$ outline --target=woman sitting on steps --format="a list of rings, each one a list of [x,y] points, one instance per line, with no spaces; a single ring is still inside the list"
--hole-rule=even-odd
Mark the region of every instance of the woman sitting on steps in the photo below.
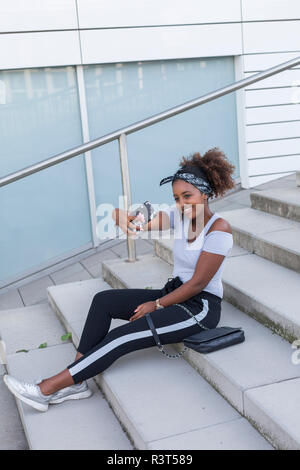
[[[225,260],[233,245],[232,231],[228,222],[210,210],[208,203],[210,197],[224,195],[227,190],[234,188],[234,181],[231,176],[235,168],[227,159],[223,152],[216,147],[205,153],[203,157],[197,152],[189,158],[182,157],[179,170],[173,175],[161,180],[160,185],[171,181],[176,206],[160,212],[143,228],[147,230],[166,230],[171,227],[175,229],[173,252],[174,258],[173,277],[180,280],[180,286],[163,296],[163,289],[111,289],[98,292],[92,300],[75,357],[74,362],[54,376],[32,383],[21,381],[7,374],[3,377],[5,384],[16,397],[39,411],[46,411],[49,405],[72,399],[88,398],[92,393],[87,384],[86,380],[102,372],[120,357],[133,351],[156,346],[156,342],[148,325],[145,315],[151,312],[151,317],[162,344],[178,343],[199,331],[198,319],[206,328],[215,328],[220,320],[223,294],[222,275]],[[116,208],[112,217],[125,233],[130,234],[135,227],[132,223],[133,217],[126,212]],[[118,318],[129,322],[109,331],[112,318]]]

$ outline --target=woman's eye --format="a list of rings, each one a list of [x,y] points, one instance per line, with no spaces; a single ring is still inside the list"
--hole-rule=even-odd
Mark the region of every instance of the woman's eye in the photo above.
[[[187,198],[191,197],[191,195],[186,195],[183,197]],[[178,198],[174,198],[175,202],[179,201],[178,200]]]

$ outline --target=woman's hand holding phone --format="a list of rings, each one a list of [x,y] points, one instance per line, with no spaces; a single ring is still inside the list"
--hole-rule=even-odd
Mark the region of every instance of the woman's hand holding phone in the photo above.
[[[120,227],[123,232],[129,236],[133,236],[140,228],[131,222],[137,217],[129,214],[129,212],[118,208],[116,208],[112,213],[112,217],[115,221],[115,225]]]

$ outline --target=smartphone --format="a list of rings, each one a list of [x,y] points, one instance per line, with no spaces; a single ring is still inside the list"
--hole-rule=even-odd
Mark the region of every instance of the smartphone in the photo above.
[[[131,212],[130,213],[131,216],[135,216],[136,217],[131,223],[137,226],[141,229],[154,217],[155,213],[154,209],[150,202],[149,201],[145,201],[142,205],[139,206]]]

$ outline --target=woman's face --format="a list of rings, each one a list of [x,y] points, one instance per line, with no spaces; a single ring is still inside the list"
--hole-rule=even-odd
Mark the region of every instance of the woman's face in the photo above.
[[[177,208],[179,212],[185,214],[183,215],[189,219],[194,219],[204,215],[204,206],[207,196],[202,193],[193,185],[185,181],[179,179],[174,181],[172,186],[174,199],[176,203]]]

